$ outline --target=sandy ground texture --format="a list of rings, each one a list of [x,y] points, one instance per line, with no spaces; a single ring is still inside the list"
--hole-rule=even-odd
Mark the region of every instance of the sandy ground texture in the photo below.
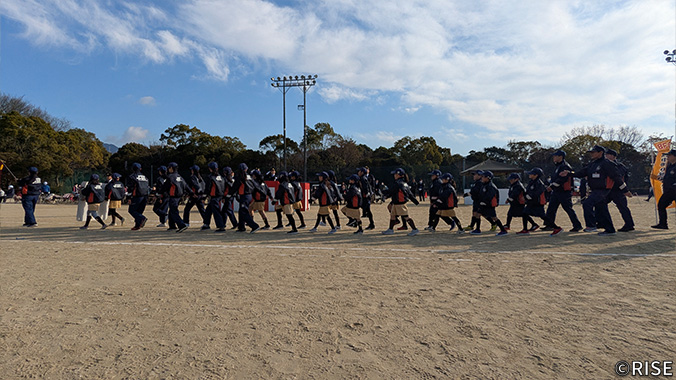
[[[22,206],[4,203],[0,210],[0,379],[40,378],[53,379],[530,379],[614,379],[614,364],[621,360],[676,360],[676,215],[670,210],[671,231],[656,231],[647,227],[655,222],[654,204],[635,198],[630,200],[638,231],[608,237],[568,232],[553,238],[542,232],[528,236],[460,235],[446,230],[409,237],[399,231],[393,236],[381,236],[388,218],[384,204],[374,206],[378,229],[355,237],[348,228],[327,236],[328,227],[290,237],[281,231],[264,231],[258,234],[214,233],[191,228],[180,235],[153,226],[158,222],[150,210],[148,227],[134,233],[128,226],[80,231],[73,206],[37,206],[38,228],[22,228]],[[409,208],[419,227],[425,227],[427,204]],[[462,205],[458,216],[467,223],[471,209]],[[557,219],[567,230],[572,227],[564,213]],[[611,205],[617,228],[619,215]],[[314,222],[314,214],[307,212],[308,223]],[[508,207],[500,206],[503,219]]]

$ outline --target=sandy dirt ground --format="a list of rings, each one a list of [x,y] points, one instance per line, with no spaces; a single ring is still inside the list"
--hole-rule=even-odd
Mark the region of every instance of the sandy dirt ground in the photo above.
[[[191,228],[179,235],[154,226],[158,219],[147,209],[148,227],[134,233],[126,226],[82,231],[75,219],[75,206],[37,206],[38,228],[22,228],[22,206],[4,203],[0,210],[0,379],[40,378],[55,379],[614,379],[614,364],[621,360],[676,360],[676,216],[670,209],[671,231],[650,230],[655,221],[654,204],[635,198],[630,200],[638,230],[609,237],[567,232],[553,238],[542,232],[530,236],[458,235],[445,229],[409,237],[399,231],[393,236],[381,236],[388,218],[384,204],[374,206],[377,230],[355,237],[348,228],[327,236],[328,227],[290,237],[281,231],[264,231],[258,234],[214,233]],[[420,229],[427,223],[427,204],[409,207]],[[459,207],[461,221],[469,221],[470,207]],[[557,220],[568,230],[572,225],[561,211]],[[308,223],[314,223],[313,212],[307,212]],[[503,221],[507,206],[498,208]],[[611,205],[617,228],[619,215]]]

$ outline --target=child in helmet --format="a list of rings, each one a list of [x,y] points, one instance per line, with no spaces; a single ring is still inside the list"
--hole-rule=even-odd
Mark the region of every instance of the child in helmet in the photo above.
[[[100,183],[98,174],[92,174],[88,183],[81,193],[85,198],[88,205],[87,219],[84,226],[79,228],[85,230],[87,229],[92,218],[96,219],[101,225],[101,229],[107,228],[107,226],[98,214],[98,212],[100,205],[105,199],[105,193],[103,185]]]

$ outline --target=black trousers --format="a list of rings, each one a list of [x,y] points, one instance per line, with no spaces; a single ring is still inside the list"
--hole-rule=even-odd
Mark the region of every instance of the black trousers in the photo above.
[[[547,209],[546,216],[553,222],[555,222],[558,208],[561,206],[568,216],[572,223],[574,228],[582,228],[581,223],[576,214],[573,208],[572,195],[570,191],[553,191],[550,196],[549,201],[549,205]]]

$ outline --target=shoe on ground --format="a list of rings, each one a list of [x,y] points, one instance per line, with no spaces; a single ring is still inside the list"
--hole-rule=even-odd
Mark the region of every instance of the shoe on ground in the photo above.
[[[386,235],[392,235],[394,234],[394,230],[392,229],[388,229],[386,230],[381,232],[381,234]]]
[[[88,230],[88,226],[82,226],[78,229],[84,230]]]
[[[397,230],[406,230],[409,228],[405,225],[402,226],[397,228]]]
[[[552,231],[556,228],[549,226],[543,226],[545,227],[541,228],[541,231],[545,231],[550,232],[548,231]]]
[[[139,228],[143,228],[145,225],[148,219],[145,216],[144,218],[141,222]]]
[[[534,225],[536,226],[532,226],[529,230],[531,232],[533,232],[539,229],[541,227],[538,225]]]
[[[157,227],[166,227],[166,224],[165,223],[161,223],[157,225],[155,226]]]
[[[463,229],[461,229],[457,231],[457,234],[464,234],[466,231]]]
[[[114,222],[108,225],[111,226],[113,227],[118,225]]]
[[[326,223],[325,222],[321,222],[320,221],[319,226],[326,226]]]
[[[571,232],[578,232],[583,231],[583,228],[581,227],[575,227],[570,230],[568,231]]]
[[[498,236],[504,236],[508,234],[508,231],[504,230],[499,232],[495,235]]]
[[[315,233],[313,232],[317,232],[317,228],[313,228],[308,231],[308,232]]]
[[[523,229],[525,230],[522,230],[516,233],[516,235],[529,235],[531,231]]]
[[[298,229],[305,229],[307,226],[304,224],[303,224],[299,226]]]
[[[166,232],[167,231],[174,231],[178,229],[175,227],[172,228],[173,227],[167,228]]]
[[[658,224],[656,225],[651,226],[651,228],[656,229],[663,229],[665,230],[669,228],[667,227],[669,226],[665,225]]]
[[[125,219],[124,218],[120,218],[120,226],[124,226]]]
[[[358,235],[362,235],[363,234],[363,230],[361,229],[356,231],[352,234]]]
[[[190,223],[186,222],[185,225],[188,227],[190,227]]]
[[[250,231],[250,234],[253,234],[262,229],[259,225],[258,227],[255,228]]]
[[[188,229],[190,227],[186,224],[185,226],[180,228],[176,231],[177,233],[181,233]]]
[[[204,225],[199,229],[202,230],[209,230],[210,228],[210,226],[208,225]]]
[[[131,228],[131,231],[136,231],[140,229],[140,228],[139,226],[135,226]]]
[[[365,228],[363,229],[366,230],[371,230],[375,229],[375,225],[370,225]]]
[[[335,228],[336,230],[340,230],[341,228],[341,226],[340,225],[336,225]]]
[[[598,233],[599,236],[611,236],[616,235],[616,231],[612,230],[613,231],[606,231],[608,230],[601,232]]]
[[[285,227],[282,225],[278,225],[274,227],[271,229],[276,230],[283,229]]]
[[[331,229],[329,232],[328,230],[328,234],[332,234],[336,233],[337,229],[335,228]]]
[[[473,230],[469,233],[472,235],[478,235],[482,233],[480,230],[476,229],[474,230]]]
[[[585,227],[583,231],[587,233],[596,232],[599,230],[595,227]]]
[[[263,227],[262,226],[261,230],[269,230],[271,227],[268,225],[267,225]]]
[[[428,226],[424,228],[425,231],[429,231],[434,229],[433,227],[429,226]]]
[[[292,224],[288,223],[284,226],[287,227],[291,227],[291,225]],[[282,226],[280,225],[274,228],[280,227]]]
[[[219,233],[226,232],[226,229],[224,228],[219,228],[214,231],[215,233]]]
[[[108,226],[105,224],[104,223],[101,227],[102,230],[106,229]]]
[[[410,236],[414,236],[418,234],[419,232],[419,230],[418,229],[414,229],[406,235]]]
[[[298,231],[296,230],[290,230],[292,231],[288,231],[287,234],[294,235],[298,234]]]
[[[508,231],[512,230],[511,229],[510,226],[504,226],[504,229]]]
[[[617,230],[620,232],[627,232],[634,231],[635,229],[634,227],[624,226],[621,228]]]
[[[244,229],[238,229],[234,232],[239,233],[243,233],[247,231]]]
[[[551,234],[549,235],[551,236],[555,236],[559,234],[563,231],[563,229],[559,227],[553,229]]]

